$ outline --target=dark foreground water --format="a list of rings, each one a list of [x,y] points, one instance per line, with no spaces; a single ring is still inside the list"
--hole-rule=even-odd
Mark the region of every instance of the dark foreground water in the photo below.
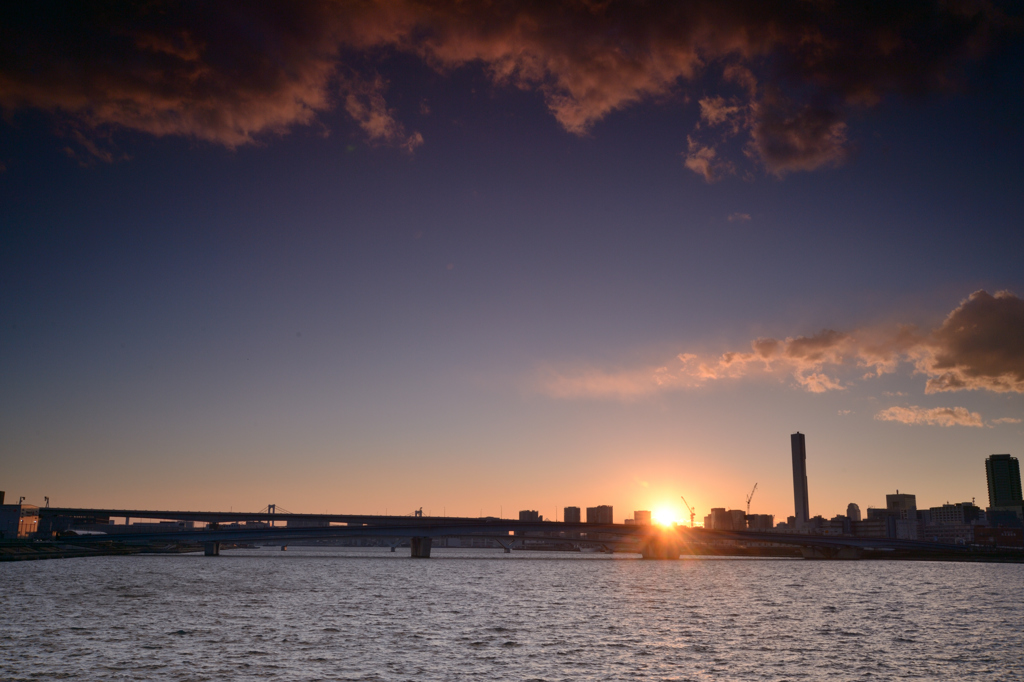
[[[195,555],[91,558],[0,564],[0,680],[179,680],[457,680],[662,680],[1024,680],[1024,565],[886,562],[815,562],[799,560],[702,559],[656,562],[618,556],[523,553],[435,549],[432,560],[409,560],[407,551],[290,548],[287,553],[269,549],[227,551],[218,558]]]

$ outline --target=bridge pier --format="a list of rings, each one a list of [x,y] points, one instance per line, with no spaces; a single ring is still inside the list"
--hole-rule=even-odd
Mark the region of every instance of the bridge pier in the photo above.
[[[204,547],[204,552],[205,556],[219,556],[221,543],[218,540],[213,542],[207,542],[203,543]]]
[[[412,558],[430,558],[432,539],[431,537],[413,537],[410,539],[411,555]]]
[[[861,549],[857,547],[810,546],[812,547],[801,547],[801,553],[805,559],[826,560],[855,560],[862,559],[863,553]]]
[[[668,560],[679,560],[682,550],[680,543],[673,538],[653,537],[643,544],[641,551],[643,559]]]

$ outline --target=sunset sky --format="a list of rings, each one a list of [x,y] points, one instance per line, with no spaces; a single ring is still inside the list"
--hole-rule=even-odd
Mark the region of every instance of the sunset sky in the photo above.
[[[272,503],[296,512],[492,515],[613,504],[616,518],[669,505],[684,519],[681,494],[704,516],[711,507],[745,508],[745,495],[758,483],[751,512],[793,514],[790,433],[807,433],[810,514],[842,514],[849,502],[880,507],[894,490],[915,493],[920,507],[987,497],[983,461],[993,452],[1024,456],[1024,20],[1018,3],[636,2],[439,2],[398,0],[308,3],[5,4],[0,19],[0,490],[39,504],[253,511]]]

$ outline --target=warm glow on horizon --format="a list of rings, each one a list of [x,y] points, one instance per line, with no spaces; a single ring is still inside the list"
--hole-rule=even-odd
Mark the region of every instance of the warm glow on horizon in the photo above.
[[[681,523],[676,517],[675,511],[667,507],[663,507],[652,512],[652,522],[655,524],[667,527],[672,525],[675,523]]]

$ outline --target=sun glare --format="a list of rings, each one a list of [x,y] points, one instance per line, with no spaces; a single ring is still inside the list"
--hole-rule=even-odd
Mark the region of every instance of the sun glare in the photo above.
[[[657,510],[652,513],[652,520],[655,524],[663,526],[671,526],[676,521],[674,513],[669,509],[663,508]]]

